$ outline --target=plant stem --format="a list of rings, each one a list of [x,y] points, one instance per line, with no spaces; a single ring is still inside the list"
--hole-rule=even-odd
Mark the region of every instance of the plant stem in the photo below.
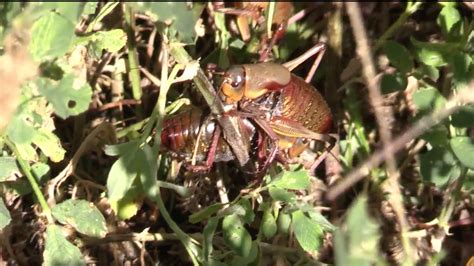
[[[388,39],[403,25],[404,25],[409,16],[415,12],[421,6],[422,2],[417,2],[413,3],[409,2],[407,3],[407,7],[405,10],[400,16],[384,33],[377,41],[374,46],[373,51],[374,54],[383,46],[387,39]]]
[[[134,99],[138,100],[142,97],[142,93],[140,85],[140,77],[135,39],[133,27],[134,19],[134,12],[130,7],[126,6],[126,12],[125,16],[126,22],[126,28],[128,39],[126,43],[127,44],[128,56],[129,75],[132,87],[132,93]]]
[[[35,178],[32,173],[31,169],[29,165],[21,156],[15,144],[7,137],[5,137],[5,142],[15,155],[18,162],[22,170],[26,176],[32,188],[34,193],[38,200],[43,210],[43,212],[46,216],[49,222],[53,224],[54,220],[51,214],[51,210]]]

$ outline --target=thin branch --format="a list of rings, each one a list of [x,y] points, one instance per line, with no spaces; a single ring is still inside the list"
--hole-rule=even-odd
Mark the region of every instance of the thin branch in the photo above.
[[[391,134],[389,126],[387,122],[393,120],[393,115],[391,109],[384,112],[382,108],[383,100],[380,89],[376,84],[374,64],[372,58],[371,49],[368,43],[366,31],[364,27],[360,10],[357,2],[347,2],[346,5],[358,51],[363,67],[363,72],[369,92],[369,99],[374,111],[377,123],[379,127],[379,134],[383,147],[388,147],[385,154],[389,179],[384,183],[384,189],[390,192],[390,198],[388,199],[394,210],[401,228],[401,236],[404,249],[407,255],[408,262],[412,261],[412,250],[411,245],[406,235],[409,230],[409,225],[405,216],[405,211],[398,181],[400,175],[396,167],[396,163],[392,149],[390,145],[391,139]]]

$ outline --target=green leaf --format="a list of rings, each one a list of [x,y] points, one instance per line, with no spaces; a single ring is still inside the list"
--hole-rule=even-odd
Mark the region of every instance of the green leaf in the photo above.
[[[243,223],[239,216],[235,214],[230,214],[232,215],[226,216],[223,220],[222,227],[223,233],[223,237],[226,244],[228,246],[235,252],[240,256],[247,257],[250,253],[252,246],[252,239],[250,235],[243,225]]]
[[[46,79],[39,79],[38,86],[39,92],[53,105],[56,114],[60,117],[64,119],[70,116],[77,115],[87,110],[91,101],[92,94],[92,90],[89,84],[84,81],[75,78],[73,74],[67,74],[58,82],[53,81]]]
[[[216,217],[211,217],[208,221],[203,231],[203,251],[204,259],[207,263],[213,250],[212,240],[219,221],[220,220]]]
[[[447,36],[451,31],[451,30],[456,23],[461,20],[461,17],[457,9],[453,6],[447,5],[449,6],[444,6],[437,18],[437,23],[441,28],[442,32]]]
[[[112,166],[109,173],[107,180],[107,185],[108,197],[111,201],[115,201],[123,198],[127,192],[131,188],[133,183],[138,175],[138,168],[139,162],[135,159],[137,159],[138,146],[133,146],[133,143],[131,141],[131,149],[126,153],[119,157],[119,158]]]
[[[220,203],[216,203],[212,205],[211,205],[200,211],[189,216],[189,222],[194,224],[206,219],[218,211],[222,209],[225,205],[225,204]]]
[[[310,184],[310,177],[307,170],[299,170],[297,171],[284,171],[277,177],[268,184],[278,188],[289,189],[296,189],[294,190],[303,189],[307,189]]]
[[[298,210],[292,214],[292,219],[293,223],[292,223],[295,236],[302,248],[306,251],[311,252],[316,251],[320,247],[322,240],[323,232],[320,226],[314,221],[305,215],[302,211]]]
[[[385,54],[386,54],[391,64],[397,68],[397,69],[403,73],[405,73],[411,71],[414,65],[413,60],[410,53],[409,52],[405,47],[398,43],[394,41],[387,41],[385,44],[383,49]]]
[[[474,127],[474,106],[472,105],[466,105],[461,107],[458,111],[451,116],[451,124],[455,127],[466,128],[470,127]]]
[[[438,51],[433,49],[424,48],[420,48],[422,49],[419,49],[417,55],[420,61],[426,65],[436,67],[440,67],[446,64],[446,63],[442,55],[443,54]]]
[[[102,214],[97,208],[94,204],[84,200],[67,200],[55,206],[52,210],[52,214],[60,223],[65,224],[69,224],[79,232],[88,236],[100,238],[104,237],[107,233],[106,223],[105,219]]]
[[[434,126],[427,131],[427,132],[420,136],[420,138],[428,142],[433,146],[440,146],[445,147],[448,145],[449,137],[449,132],[447,128],[444,124],[440,124],[435,126]]]
[[[270,238],[274,236],[276,233],[278,228],[277,225],[276,220],[272,213],[270,208],[269,208],[264,211],[262,218],[261,228],[260,229],[263,234],[266,238]]]
[[[49,265],[53,266],[62,265],[86,265],[79,248],[70,243],[61,232],[61,228],[58,226],[53,224],[49,224],[46,231],[45,244],[45,248],[43,254],[44,261],[43,265]]]
[[[276,201],[281,201],[289,203],[295,202],[296,198],[296,195],[293,193],[283,189],[274,187],[270,187],[269,189],[269,193],[272,198]]]
[[[47,156],[54,162],[59,162],[64,159],[65,151],[61,145],[60,140],[54,133],[43,128],[39,128],[31,141],[40,148],[43,153]]]
[[[421,77],[416,77],[419,79],[426,77],[430,78],[431,80],[436,82],[439,78],[439,70],[435,67],[427,65],[421,64],[418,70],[421,75]]]
[[[442,187],[446,185],[448,181],[452,178],[457,178],[460,174],[460,169],[458,165],[454,156],[447,147],[435,147],[426,153],[420,154],[420,171],[424,181],[434,183],[438,187]]]
[[[152,19],[166,24],[171,23],[170,30],[172,32],[176,35],[177,39],[188,44],[194,43],[196,37],[195,26],[197,21],[201,15],[204,7],[202,3],[193,2],[191,9],[186,2],[157,2],[153,3],[147,2],[137,2],[135,5],[138,10],[151,12]]]
[[[32,56],[35,61],[44,61],[64,55],[68,50],[71,42],[74,36],[75,25],[69,20],[55,12],[50,12],[43,16],[33,24],[31,31],[31,38],[29,46],[29,50]]]
[[[472,74],[470,71],[470,69],[472,65],[472,57],[465,53],[455,53],[452,58],[453,72],[453,78],[455,83],[467,84],[472,78]]]
[[[16,159],[12,157],[0,157],[0,182],[7,181],[12,175],[16,174],[20,175],[20,171],[16,162]]]
[[[244,222],[248,224],[252,223],[254,221],[255,215],[253,211],[252,205],[250,201],[248,199],[242,198],[236,203],[241,206],[242,206],[245,211],[245,215],[242,216],[243,223]]]
[[[337,228],[327,220],[320,212],[314,211],[314,209],[310,211],[308,211],[308,213],[309,217],[319,225],[320,225],[323,230],[326,231],[333,231]]]
[[[428,88],[424,88],[417,91],[413,94],[413,102],[418,109],[421,113],[437,110],[444,107],[446,100],[439,92],[436,88],[432,87],[426,87]]]
[[[365,196],[359,196],[352,205],[348,212],[348,215],[346,221],[346,231],[336,230],[335,235],[335,241],[336,265],[378,265],[375,263],[383,263],[383,259],[379,253],[379,240],[380,238],[379,227],[374,221],[367,211],[367,200]]]
[[[474,169],[474,141],[469,137],[455,137],[450,140],[450,144],[453,151],[459,161],[466,167],[471,168],[469,169]]]
[[[158,188],[157,182],[158,162],[156,158],[158,158],[158,149],[155,145],[153,148],[146,144],[145,144],[142,149],[139,149],[137,153],[138,167],[139,174],[141,183],[143,187],[143,190],[148,197],[152,199],[159,195]]]
[[[92,34],[88,36],[77,38],[74,44],[86,44],[91,43],[91,49],[89,50],[96,58],[100,58],[104,49],[112,53],[116,53],[125,46],[127,40],[127,36],[125,32],[121,29],[115,29],[108,31],[99,31]]]
[[[0,196],[0,230],[3,230],[11,221],[11,217],[9,211],[5,205],[5,204],[2,198]]]
[[[287,233],[288,235],[289,231],[291,223],[291,215],[283,211],[280,211],[277,221],[278,225],[278,232],[279,232],[286,235]]]
[[[406,87],[408,82],[407,77],[403,74],[397,71],[393,74],[385,74],[382,76],[381,85],[381,89],[383,94],[386,94],[398,91],[404,91]]]

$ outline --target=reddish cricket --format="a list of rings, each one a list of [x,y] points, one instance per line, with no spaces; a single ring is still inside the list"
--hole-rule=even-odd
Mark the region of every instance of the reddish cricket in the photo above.
[[[259,63],[232,66],[224,73],[218,94],[221,98],[231,109],[225,114],[238,116],[241,122],[240,131],[245,138],[244,143],[258,145],[252,149],[258,154],[259,159],[266,157],[266,161],[262,165],[260,171],[264,171],[275,158],[284,163],[302,153],[308,146],[310,140],[318,140],[329,144],[328,151],[336,139],[326,134],[332,126],[332,115],[329,107],[320,93],[312,86],[299,77],[291,73],[287,67],[272,63]],[[230,148],[222,139],[219,126],[209,118],[203,120],[202,112],[196,110],[166,119],[162,135],[162,143],[172,151],[185,157],[190,157],[194,148],[197,161],[203,161],[206,157],[206,164],[204,169],[209,169],[214,161],[227,161],[233,158]],[[319,52],[316,62],[316,66],[321,58],[325,48],[324,44],[319,44],[314,51]],[[202,140],[197,141],[200,127],[204,128]]]

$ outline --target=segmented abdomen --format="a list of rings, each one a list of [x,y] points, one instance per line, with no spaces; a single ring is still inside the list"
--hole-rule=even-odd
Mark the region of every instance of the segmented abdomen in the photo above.
[[[332,128],[332,117],[331,110],[322,96],[315,88],[304,81],[304,80],[297,76],[292,74],[291,81],[282,89],[276,111],[283,117],[300,123],[308,129],[314,132],[321,133],[326,133]]]
[[[211,144],[215,128],[217,125],[214,120],[206,119],[208,116],[201,109],[194,107],[189,107],[178,113],[169,117],[166,117],[163,122],[163,129],[161,135],[161,141],[164,148],[178,157],[188,160],[192,158],[196,144],[198,145],[196,156],[196,162],[205,161],[207,157],[207,153]],[[215,161],[228,161],[233,159],[233,155],[227,143],[219,135]],[[203,128],[199,142],[197,141],[201,125]]]

